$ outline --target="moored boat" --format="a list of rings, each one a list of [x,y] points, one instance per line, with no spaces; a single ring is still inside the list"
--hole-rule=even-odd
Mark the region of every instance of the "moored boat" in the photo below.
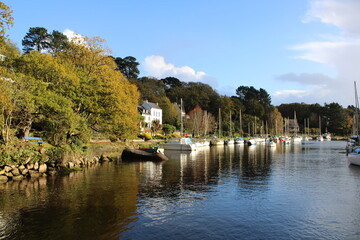
[[[234,139],[225,139],[224,141],[224,145],[225,144],[227,145],[234,144]]]
[[[172,150],[189,151],[193,151],[197,149],[196,146],[196,144],[192,142],[190,138],[180,138],[180,139],[169,141],[171,142],[166,142],[161,145],[165,150]]]
[[[157,148],[141,148],[137,149],[127,148],[125,149],[124,149],[121,156],[122,160],[127,161],[145,160],[150,161],[165,161],[169,159]]]
[[[244,143],[244,139],[240,137],[237,137],[234,141],[235,144],[243,144]]]
[[[360,166],[360,144],[359,125],[358,127],[359,119],[359,100],[357,92],[356,82],[354,82],[355,96],[355,112],[353,122],[353,136],[351,136],[347,144],[346,149],[346,153],[349,163],[355,165]]]
[[[254,139],[249,139],[247,142],[248,146],[252,146],[257,144],[256,140]]]

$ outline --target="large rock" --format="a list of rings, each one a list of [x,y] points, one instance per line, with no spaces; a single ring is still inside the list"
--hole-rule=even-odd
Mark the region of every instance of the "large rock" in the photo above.
[[[39,164],[40,163],[36,162],[34,164],[34,170],[38,170],[39,166]]]
[[[10,172],[12,169],[13,168],[9,166],[5,166],[4,168],[5,172]]]
[[[73,162],[68,162],[68,168],[74,168],[75,166]]]
[[[13,176],[12,180],[13,179],[15,181],[20,181],[25,177],[22,175],[16,175],[18,176]]]
[[[0,175],[0,183],[6,183],[8,181],[8,177],[6,176]]]
[[[10,172],[14,175],[12,176],[16,176],[20,175],[20,172],[18,168],[15,168]]]
[[[30,170],[34,168],[34,164],[32,163],[28,163],[27,166],[26,166],[28,170]]]
[[[4,169],[0,169],[0,175],[5,175],[5,170]]]
[[[23,165],[21,165],[17,168],[21,171],[26,168],[25,167],[24,165]]]
[[[44,163],[43,163],[39,165],[39,170],[38,168],[39,173],[45,173],[47,170],[47,165]]]
[[[29,170],[26,168],[22,170],[21,173],[21,174],[25,176],[26,175],[28,174]]]
[[[40,177],[40,173],[37,171],[33,170],[29,170],[30,176],[32,178],[39,178]]]

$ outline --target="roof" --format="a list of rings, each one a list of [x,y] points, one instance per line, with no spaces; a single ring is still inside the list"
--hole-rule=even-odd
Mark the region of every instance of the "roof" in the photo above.
[[[152,110],[152,108],[161,110],[161,109],[158,105],[158,104],[150,102],[149,103],[146,99],[141,106],[142,107],[147,110],[149,111],[151,108]]]

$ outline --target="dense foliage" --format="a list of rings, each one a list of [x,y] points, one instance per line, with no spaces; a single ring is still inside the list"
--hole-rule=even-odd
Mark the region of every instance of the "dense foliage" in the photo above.
[[[6,27],[11,24],[12,18],[4,13],[0,18],[3,23],[0,27],[3,32],[0,42],[0,53],[6,57],[0,64],[0,141],[3,146],[13,145],[17,140],[29,135],[41,136],[46,142],[56,146],[68,145],[73,146],[79,146],[88,142],[93,134],[97,132],[114,140],[132,138],[137,135],[139,119],[137,109],[139,94],[136,86],[130,83],[119,70],[114,58],[110,57],[110,53],[104,46],[104,41],[99,38],[88,38],[84,37],[79,41],[68,40],[66,36],[55,30],[50,35],[47,29],[38,27],[30,29],[23,40],[24,54],[20,53],[5,36]],[[3,12],[10,12],[10,10],[1,5]]]

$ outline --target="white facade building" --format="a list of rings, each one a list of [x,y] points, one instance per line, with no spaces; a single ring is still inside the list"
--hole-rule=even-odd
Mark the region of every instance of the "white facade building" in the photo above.
[[[150,129],[153,121],[155,120],[159,120],[159,123],[162,124],[162,110],[158,105],[157,103],[148,102],[148,100],[144,100],[142,106],[141,104],[138,108],[141,114],[144,118],[144,121],[145,125],[142,130],[143,131],[146,129]]]

